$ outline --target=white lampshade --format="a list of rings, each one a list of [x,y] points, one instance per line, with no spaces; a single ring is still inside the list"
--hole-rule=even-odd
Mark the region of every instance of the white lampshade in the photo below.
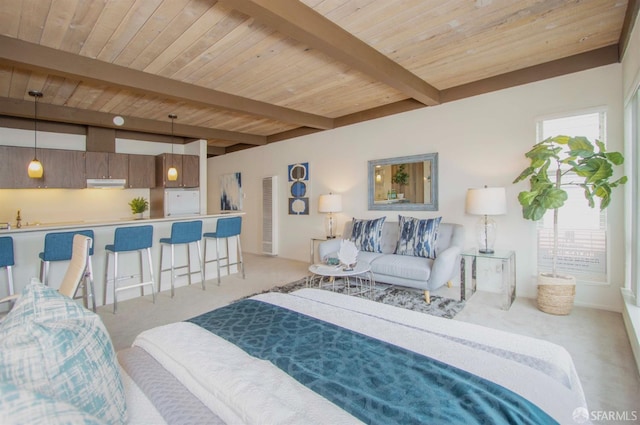
[[[467,214],[476,215],[501,215],[506,213],[506,192],[504,187],[485,187],[484,188],[468,189],[466,199],[465,210]]]
[[[479,248],[479,253],[490,254],[494,254],[493,248],[497,233],[497,226],[494,220],[487,216],[496,215],[501,215],[506,213],[506,193],[505,188],[499,187],[491,188],[485,187],[477,189],[468,189],[465,204],[465,210],[467,214],[482,216],[477,224],[476,229]]]
[[[325,221],[326,233],[328,239],[336,238],[336,233],[337,221],[333,215],[333,213],[342,211],[342,200],[341,195],[331,194],[325,195],[320,195],[318,205],[318,211],[322,213],[328,213]]]
[[[319,200],[318,207],[318,211],[322,213],[327,213],[342,212],[342,200],[341,195],[335,194],[329,194],[327,195],[320,195]]]

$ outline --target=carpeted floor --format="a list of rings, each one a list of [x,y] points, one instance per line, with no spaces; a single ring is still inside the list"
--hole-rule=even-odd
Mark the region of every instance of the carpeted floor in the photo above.
[[[407,288],[378,283],[374,287],[372,293],[368,292],[364,292],[359,288],[348,288],[341,279],[337,279],[334,286],[327,283],[320,288],[324,289],[370,299],[379,302],[396,306],[440,317],[448,318],[452,318],[464,308],[465,302],[435,295],[430,295],[430,303],[425,302],[424,291],[416,289]],[[261,292],[261,293],[272,292],[288,293],[303,288],[307,287],[307,277],[299,280]]]

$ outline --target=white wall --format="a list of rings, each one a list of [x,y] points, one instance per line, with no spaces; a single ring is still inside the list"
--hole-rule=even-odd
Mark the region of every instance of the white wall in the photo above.
[[[535,142],[535,121],[541,117],[584,110],[596,107],[606,107],[608,116],[608,148],[622,151],[622,102],[621,66],[616,64],[432,107],[426,108],[208,159],[208,187],[209,211],[219,202],[219,175],[241,171],[244,194],[243,250],[259,254],[261,250],[261,178],[272,175],[279,175],[279,256],[308,262],[310,237],[324,235],[323,214],[317,213],[317,199],[320,194],[332,192],[343,194],[343,213],[339,214],[339,228],[352,217],[369,218],[383,216],[385,212],[367,211],[367,160],[435,152],[439,153],[439,212],[407,212],[403,214],[418,217],[444,216],[444,221],[462,223],[467,227],[467,247],[475,246],[473,234],[477,217],[464,215],[464,198],[468,187],[506,186],[508,199],[508,215],[495,217],[499,227],[496,248],[516,250],[518,296],[536,297],[535,223],[522,219],[517,197],[518,192],[526,188],[526,183],[511,185],[513,180],[527,164],[524,154]],[[610,233],[610,285],[591,286],[580,284],[577,290],[576,303],[620,311],[621,307],[620,287],[623,283],[623,194],[620,190],[609,209]],[[311,212],[310,216],[288,216],[287,211],[287,164],[309,161]],[[397,221],[398,212],[389,212],[389,220]]]

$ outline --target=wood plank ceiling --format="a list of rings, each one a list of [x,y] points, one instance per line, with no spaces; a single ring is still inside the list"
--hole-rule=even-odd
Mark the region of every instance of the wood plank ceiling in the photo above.
[[[43,91],[38,114],[42,120],[116,128],[111,119],[118,114],[126,119],[122,130],[161,134],[170,134],[169,113],[176,113],[175,134],[182,137],[207,139],[210,153],[217,155],[421,107],[427,107],[473,95],[620,61],[638,10],[638,0],[236,0],[9,0],[0,2],[0,115],[32,118],[33,106],[28,90]]]

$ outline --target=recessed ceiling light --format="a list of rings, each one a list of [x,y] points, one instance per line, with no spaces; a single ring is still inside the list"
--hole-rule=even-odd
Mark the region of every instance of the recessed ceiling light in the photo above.
[[[123,125],[125,121],[123,117],[121,116],[115,116],[113,119],[113,123],[117,126],[121,126]]]

